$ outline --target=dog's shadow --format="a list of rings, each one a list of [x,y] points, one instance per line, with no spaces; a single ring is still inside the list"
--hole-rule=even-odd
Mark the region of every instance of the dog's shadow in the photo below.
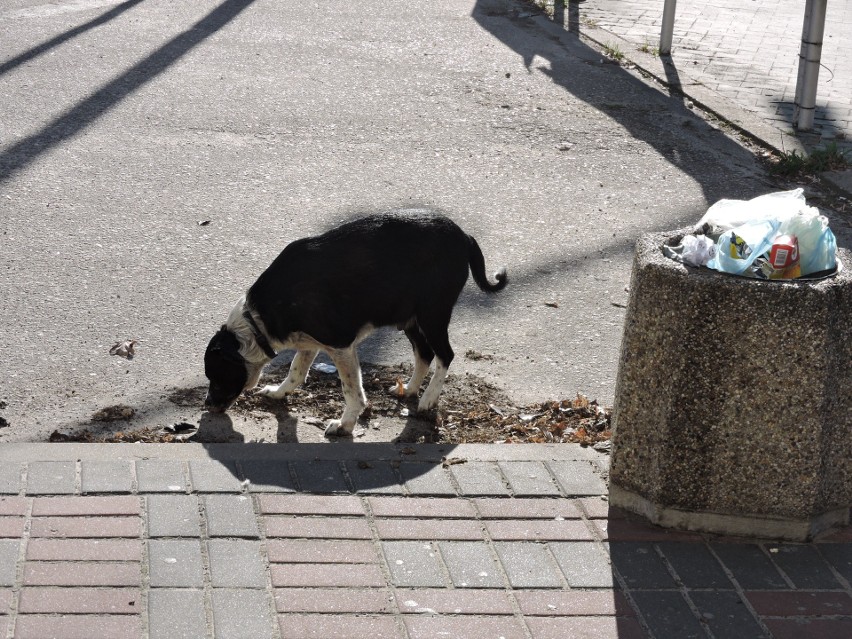
[[[198,431],[193,438],[196,441],[207,443],[218,442],[230,442],[234,443],[245,442],[245,436],[241,433],[235,430],[233,422],[230,416],[226,413],[220,413],[204,412],[200,418]]]

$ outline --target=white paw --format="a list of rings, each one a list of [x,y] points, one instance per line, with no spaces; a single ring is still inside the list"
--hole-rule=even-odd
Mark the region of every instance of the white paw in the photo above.
[[[286,393],[286,391],[282,389],[282,385],[268,385],[258,390],[256,394],[263,396],[269,397],[274,399],[278,399],[283,398]]]
[[[433,409],[437,407],[438,401],[438,397],[433,397],[431,398],[424,394],[418,404],[417,412],[423,412],[428,411]]]
[[[354,429],[354,424],[345,425],[342,420],[327,420],[326,422],[325,437],[346,437],[351,436]]]

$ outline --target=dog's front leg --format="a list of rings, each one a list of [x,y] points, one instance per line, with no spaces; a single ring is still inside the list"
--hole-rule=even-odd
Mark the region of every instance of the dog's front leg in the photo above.
[[[318,350],[301,350],[296,353],[293,359],[286,379],[280,385],[267,385],[260,390],[259,394],[275,399],[280,399],[294,390],[306,380],[310,367],[314,360],[317,354]]]
[[[345,403],[344,412],[339,420],[328,420],[325,436],[346,436],[352,434],[356,421],[367,406],[367,400],[363,389],[360,366],[356,350],[354,346],[347,349],[337,350],[329,350],[329,355],[337,368],[340,377]]]

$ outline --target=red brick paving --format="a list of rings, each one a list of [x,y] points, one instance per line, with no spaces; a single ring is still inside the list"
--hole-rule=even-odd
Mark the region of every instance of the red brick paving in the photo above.
[[[109,616],[87,615],[37,616],[33,615],[21,615],[17,618],[14,639],[44,639],[48,638],[65,639],[138,639],[141,635],[141,619],[137,616]]]
[[[371,541],[363,540],[328,540],[306,539],[290,539],[276,538],[267,540],[267,555],[270,562],[279,563],[378,563],[379,557],[375,547]]]
[[[129,539],[57,539],[41,538],[29,540],[26,551],[26,559],[47,561],[56,560],[81,561],[141,561],[143,548],[141,540]]]
[[[276,610],[282,637],[401,637],[490,637],[630,639],[644,637],[639,617],[623,592],[605,586],[611,570],[632,571],[646,557],[663,556],[673,548],[662,541],[702,545],[705,557],[713,557],[706,539],[694,533],[673,533],[611,510],[601,498],[433,498],[360,496],[252,495],[261,514],[259,548],[268,562],[272,588],[268,595]],[[17,586],[0,588],[0,636],[122,639],[142,636],[145,539],[141,509],[147,500],[133,495],[100,497],[0,497],[0,534],[6,559],[6,579],[14,578]],[[537,542],[555,553],[562,543],[581,540],[589,547],[606,540],[608,548],[627,541],[612,567],[583,554],[563,570],[568,583],[595,584],[593,589],[578,587],[455,589],[441,574],[478,569],[473,558],[469,566],[443,565],[465,559],[443,551],[429,557],[436,571],[433,587],[443,583],[448,587],[395,588],[386,566],[384,542],[401,541],[453,543],[467,540],[479,543]],[[852,635],[852,604],[844,546],[839,544],[814,557],[831,564],[819,570],[836,575],[836,587],[823,590],[747,590],[747,601],[776,639],[846,639]],[[633,576],[629,588],[652,590],[660,586]],[[9,558],[14,560],[16,549],[25,548],[25,561],[10,573]],[[752,541],[738,539],[772,562],[774,557]],[[732,583],[725,596],[736,594]],[[504,570],[495,554],[496,570]],[[790,572],[792,584],[800,577]]]
[[[304,588],[276,589],[274,597],[277,611],[283,613],[348,613],[371,614],[385,614],[394,612],[393,599],[386,588],[364,588],[360,587],[353,589],[329,588]]]
[[[141,582],[140,563],[115,563],[105,564],[101,562],[34,562],[30,561],[25,564],[23,579],[24,585],[35,586],[138,586]]]
[[[25,519],[21,517],[0,516],[0,538],[19,538],[23,535],[25,523]]]
[[[852,616],[852,596],[843,592],[829,592],[795,591],[791,592],[777,591],[764,591],[758,592],[753,591],[745,593],[748,600],[758,615],[772,617],[803,616],[816,616],[839,615]]]
[[[370,564],[273,564],[270,568],[272,583],[274,587],[318,587],[327,586],[352,587],[384,587],[387,582],[378,565]]]
[[[73,538],[135,537],[139,537],[141,533],[141,520],[137,517],[33,517],[30,535],[34,537]]]
[[[765,619],[764,622],[772,634],[774,639],[849,639],[852,635],[852,618],[840,619]]]
[[[263,518],[266,536],[274,537],[320,539],[372,539],[372,533],[366,519],[319,517],[272,516]]]
[[[375,524],[380,538],[390,540],[478,540],[483,538],[483,524],[475,520],[428,520],[376,519]]]
[[[562,499],[540,499],[518,498],[512,499],[481,498],[472,500],[483,519],[576,519],[582,517],[576,500]]]
[[[141,601],[139,589],[125,588],[102,588],[80,587],[71,588],[49,587],[24,587],[20,595],[18,612],[23,614],[32,613],[106,614],[112,615],[121,614],[139,614]]]
[[[431,612],[441,614],[492,615],[511,615],[515,611],[508,593],[500,590],[448,589],[396,589],[395,594],[397,605],[401,613],[420,614]]]
[[[279,615],[279,623],[282,639],[350,639],[354,637],[368,637],[372,639],[399,639],[400,635],[395,619],[390,616],[320,615]]]

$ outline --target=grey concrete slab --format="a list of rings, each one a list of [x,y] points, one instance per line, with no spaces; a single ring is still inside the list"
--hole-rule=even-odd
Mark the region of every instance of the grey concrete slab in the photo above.
[[[591,463],[583,461],[561,460],[557,461],[551,461],[547,463],[564,494],[571,496],[598,495],[607,493],[606,484],[600,474],[597,473]]]
[[[511,496],[510,490],[497,465],[480,462],[467,462],[469,463],[451,465],[449,469],[460,489],[460,493],[466,496]]]
[[[213,617],[216,639],[278,639],[278,629],[275,617],[272,613],[273,607],[268,593],[262,590],[242,589],[217,589],[212,592]]]
[[[672,542],[657,543],[665,558],[673,568],[679,579],[684,586],[691,589],[702,588],[711,588],[728,589],[734,586],[725,573],[721,565],[705,546],[694,543]]]
[[[170,493],[181,493],[188,490],[186,475],[186,463],[180,460],[144,459],[136,462],[136,473],[139,493],[159,492]]]
[[[175,589],[157,588],[150,591],[148,597],[148,633],[150,639],[207,639],[208,633],[204,602],[204,592],[199,589]]]
[[[243,478],[249,481],[248,489],[252,492],[295,492],[295,487],[289,469],[289,464],[285,461],[252,459],[247,459],[239,461],[239,467]]]
[[[820,553],[828,562],[848,583],[852,584],[852,544],[834,543],[819,544],[818,549]]]
[[[494,546],[508,577],[510,585],[514,588],[556,588],[563,587],[565,583],[558,566],[549,552],[545,544],[526,542],[496,542]]]
[[[509,484],[511,492],[518,497],[557,496],[561,493],[544,463],[535,461],[516,461],[514,462],[499,462],[499,467]]]
[[[359,460],[345,462],[347,473],[354,486],[356,492],[364,494],[389,495],[398,495],[403,494],[402,482],[389,462],[382,462]]]
[[[729,639],[768,639],[770,635],[764,631],[735,591],[693,591],[689,592],[689,596],[696,608],[700,617],[710,630],[714,636]]]
[[[26,492],[31,495],[72,494],[76,492],[76,463],[72,461],[63,462],[34,462],[27,465],[26,486]]]
[[[675,588],[676,583],[653,544],[642,542],[611,542],[608,547],[612,565],[624,581],[628,588],[658,589]]]
[[[293,462],[292,466],[294,470],[301,491],[306,492],[323,494],[332,493],[350,493],[351,489],[344,476],[339,462],[333,461],[308,461],[306,462]]]
[[[575,588],[611,588],[615,586],[616,582],[610,562],[604,551],[597,543],[589,542],[549,542],[548,546],[558,563],[570,587]]]
[[[133,488],[133,480],[132,465],[130,461],[116,460],[92,461],[81,461],[81,490],[84,494],[91,493],[130,493]]]
[[[256,538],[260,536],[251,497],[244,495],[204,495],[203,500],[206,517],[208,535],[212,537],[233,537]]]
[[[204,574],[201,544],[201,540],[173,540],[160,539],[148,541],[148,557],[150,584],[152,588],[166,587],[171,588],[201,588],[204,584]]]
[[[787,589],[788,585],[766,554],[759,546],[754,544],[722,543],[711,543],[711,549],[721,560],[723,564],[733,575],[736,580],[743,589],[754,590]]]
[[[239,477],[235,461],[201,460],[189,460],[190,480],[195,491],[206,493],[240,493],[243,489],[243,484]]]
[[[644,619],[654,636],[663,637],[676,637],[686,639],[703,639],[707,636],[702,625],[693,613],[681,592],[652,590],[631,592],[631,596],[637,604]]]
[[[15,495],[19,493],[21,489],[22,466],[20,463],[13,462],[0,465],[0,494],[8,494]]]
[[[200,537],[201,531],[201,517],[199,510],[198,497],[194,495],[168,495],[152,494],[145,497],[146,504],[148,531],[149,537]]]
[[[837,589],[842,587],[815,546],[770,544],[768,548],[770,556],[773,561],[793,583],[797,589]]]
[[[495,558],[488,544],[483,542],[453,542],[446,541],[437,543],[453,584],[457,588],[502,588],[506,587],[506,581],[499,563]]]
[[[447,577],[441,562],[439,552],[433,543],[422,541],[385,541],[381,543],[393,585],[397,587],[445,587],[449,585]]]
[[[440,464],[428,462],[402,462],[399,466],[399,471],[405,483],[405,487],[411,495],[444,497],[455,496],[458,492],[456,488],[451,482],[447,473]]]
[[[211,582],[214,588],[266,588],[267,584],[266,564],[261,552],[260,541],[232,539],[211,539],[207,543],[211,577]]]
[[[0,585],[10,587],[15,585],[16,579],[16,570],[20,544],[19,540],[7,539],[0,539]]]

